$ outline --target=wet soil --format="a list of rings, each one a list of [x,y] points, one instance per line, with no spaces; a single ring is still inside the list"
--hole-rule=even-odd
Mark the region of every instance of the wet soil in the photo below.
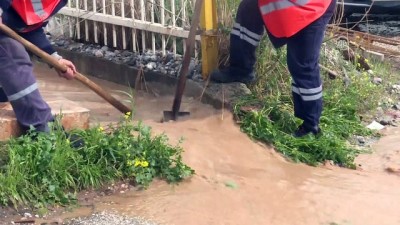
[[[178,122],[160,123],[163,110],[169,109],[172,103],[172,96],[155,97],[150,94],[140,94],[136,100],[137,118],[143,119],[145,123],[152,126],[155,132],[165,132],[170,138],[172,143],[176,143],[181,137],[185,137],[184,148],[184,161],[196,170],[196,176],[176,186],[169,185],[162,181],[155,181],[148,190],[128,190],[108,196],[99,197],[95,195],[86,202],[82,202],[84,206],[66,213],[51,216],[47,221],[53,221],[89,215],[106,210],[124,215],[139,216],[151,219],[161,224],[193,225],[208,224],[257,224],[297,225],[330,224],[391,225],[400,224],[400,177],[396,171],[400,158],[400,128],[384,131],[388,134],[373,146],[374,153],[358,157],[357,162],[362,165],[362,170],[350,170],[327,165],[322,167],[311,167],[286,161],[270,147],[254,142],[241,132],[228,111],[217,110],[191,99],[185,99],[182,110],[189,110],[192,116]],[[121,114],[93,93],[74,81],[70,82],[60,79],[51,71],[44,67],[36,67],[40,80],[40,87],[45,98],[61,97],[70,99],[91,110],[93,122],[105,122],[116,121]],[[111,90],[127,90],[121,86],[93,79],[95,81]],[[126,98],[119,94],[120,99]]]

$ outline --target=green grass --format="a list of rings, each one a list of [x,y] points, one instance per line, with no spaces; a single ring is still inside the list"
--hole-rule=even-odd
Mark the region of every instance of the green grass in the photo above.
[[[173,146],[168,143],[168,138],[164,135],[152,135],[151,128],[140,123],[133,123],[128,115],[117,124],[108,126],[107,130],[100,126],[85,130],[77,130],[73,132],[85,140],[85,146],[77,149],[72,148],[69,141],[56,123],[52,125],[53,132],[47,135],[39,134],[34,141],[32,135],[27,135],[12,139],[2,146],[0,152],[0,204],[18,206],[25,205],[40,208],[49,204],[67,205],[75,202],[77,192],[89,188],[97,188],[113,181],[128,180],[140,186],[147,187],[153,179],[160,178],[174,183],[192,175],[194,171],[182,162],[182,149],[179,145]]]
[[[389,96],[385,89],[396,76],[387,64],[373,62],[375,74],[379,75],[385,82],[381,85],[376,85],[371,82],[372,76],[366,72],[356,70],[357,66],[343,60],[338,54],[334,57],[323,52],[321,59],[322,64],[331,66],[339,72],[345,70],[351,84],[346,85],[341,77],[334,79],[329,79],[326,73],[322,72],[324,80],[324,108],[321,120],[322,135],[315,137],[311,135],[301,138],[295,138],[290,135],[301,123],[293,114],[293,105],[290,86],[291,79],[286,67],[286,58],[285,49],[277,51],[273,50],[269,42],[265,40],[259,49],[257,69],[259,76],[258,83],[251,87],[253,95],[245,97],[235,105],[235,112],[238,116],[242,130],[254,139],[271,144],[286,157],[296,162],[302,162],[311,165],[317,165],[327,160],[331,160],[338,165],[354,169],[354,158],[361,152],[348,142],[353,135],[368,136],[376,135],[365,127],[362,120],[362,116],[374,111],[382,100]],[[335,44],[328,41],[327,45],[330,55],[335,55]],[[250,106],[256,110],[241,110]]]

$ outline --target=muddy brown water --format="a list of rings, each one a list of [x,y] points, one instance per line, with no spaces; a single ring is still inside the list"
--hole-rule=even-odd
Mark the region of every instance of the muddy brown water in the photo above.
[[[109,210],[125,215],[139,216],[151,219],[162,224],[192,225],[215,224],[274,224],[278,225],[323,224],[395,225],[400,223],[400,175],[386,172],[387,166],[398,167],[400,162],[400,129],[387,130],[387,135],[374,145],[374,154],[360,156],[356,161],[362,165],[363,170],[349,170],[331,166],[315,167],[292,163],[285,160],[271,148],[253,141],[240,131],[239,127],[234,123],[232,115],[227,111],[216,110],[193,99],[184,99],[182,109],[191,111],[191,117],[178,122],[166,123],[159,123],[163,110],[168,110],[172,102],[172,96],[155,97],[150,94],[140,94],[136,100],[137,118],[141,119],[158,133],[165,132],[174,144],[184,136],[184,161],[196,171],[196,176],[176,186],[169,185],[162,181],[155,181],[147,191],[129,191],[125,193],[102,197],[95,200],[93,208],[84,207],[48,219],[60,218],[64,219],[88,215],[96,211]],[[40,81],[40,87],[45,98],[63,97],[75,101],[82,106],[91,110],[93,122],[105,122],[116,121],[121,115],[118,111],[76,81],[66,81],[57,77],[54,73],[45,67],[37,66],[36,71]],[[127,88],[100,80],[92,79],[110,90],[127,90]],[[121,99],[125,99],[124,95],[116,95]]]

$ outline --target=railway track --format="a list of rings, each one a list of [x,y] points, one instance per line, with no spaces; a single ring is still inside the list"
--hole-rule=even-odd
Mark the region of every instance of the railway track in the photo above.
[[[361,50],[368,50],[384,54],[387,57],[400,57],[400,39],[384,37],[363,32],[352,30],[337,26],[332,25],[328,25],[327,33],[332,35],[336,39],[346,40],[350,46],[363,49]]]

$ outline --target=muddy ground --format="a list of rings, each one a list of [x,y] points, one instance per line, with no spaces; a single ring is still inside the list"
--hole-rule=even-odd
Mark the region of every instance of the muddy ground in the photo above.
[[[328,164],[320,167],[314,167],[288,162],[270,147],[254,142],[241,132],[229,111],[214,109],[191,98],[184,99],[182,110],[191,111],[191,117],[183,121],[171,123],[160,123],[163,110],[171,109],[172,96],[159,96],[143,93],[136,98],[137,118],[143,120],[157,132],[166,132],[174,144],[184,136],[184,161],[196,170],[196,176],[176,186],[169,185],[162,181],[155,181],[148,190],[138,190],[127,182],[110,184],[97,191],[86,191],[79,194],[80,207],[67,209],[61,208],[51,209],[45,218],[38,218],[28,209],[18,213],[11,209],[0,208],[0,224],[10,224],[24,216],[24,212],[39,224],[152,224],[200,225],[205,224],[240,224],[315,225],[319,224],[374,225],[396,225],[400,223],[400,128],[387,128],[382,132],[386,135],[378,142],[373,145],[371,154],[360,155],[356,161],[360,165],[358,170],[343,169]],[[109,123],[119,119],[120,113],[82,85],[74,81],[69,82],[59,79],[49,68],[39,65],[35,70],[39,78],[41,91],[46,99],[67,98],[91,110],[92,123]],[[370,23],[361,23],[358,30],[391,37],[400,35],[399,17],[369,17]],[[111,90],[128,90],[124,87],[96,79],[92,79]],[[400,60],[394,60],[400,70]],[[119,94],[114,95],[121,99],[127,98]]]
[[[251,141],[236,125],[230,112],[222,110],[217,110],[191,99],[184,99],[182,110],[191,111],[191,117],[179,122],[161,123],[162,111],[171,108],[172,96],[155,97],[145,93],[137,97],[137,117],[153,127],[156,132],[166,132],[174,144],[184,136],[184,161],[196,170],[196,176],[176,186],[171,186],[162,181],[155,181],[148,190],[137,190],[125,183],[114,184],[98,192],[85,192],[80,195],[81,207],[63,212],[54,208],[55,212],[45,218],[35,218],[37,224],[48,222],[66,222],[72,218],[89,216],[97,212],[107,211],[131,217],[139,216],[158,224],[197,225],[208,224],[270,224],[289,225],[312,224],[393,225],[400,224],[400,216],[398,212],[400,208],[400,128],[391,128],[384,131],[387,135],[374,145],[372,154],[363,155],[357,158],[357,163],[362,165],[362,170],[350,170],[327,165],[320,167],[311,167],[286,161],[270,147]],[[37,66],[36,71],[40,81],[40,88],[45,98],[68,98],[91,110],[93,122],[107,123],[119,119],[120,113],[76,81],[62,81],[48,67]],[[95,81],[111,90],[127,90],[124,87],[95,79]],[[22,215],[14,215],[11,210],[6,219],[2,214],[4,224],[10,224],[11,220],[20,219]]]

